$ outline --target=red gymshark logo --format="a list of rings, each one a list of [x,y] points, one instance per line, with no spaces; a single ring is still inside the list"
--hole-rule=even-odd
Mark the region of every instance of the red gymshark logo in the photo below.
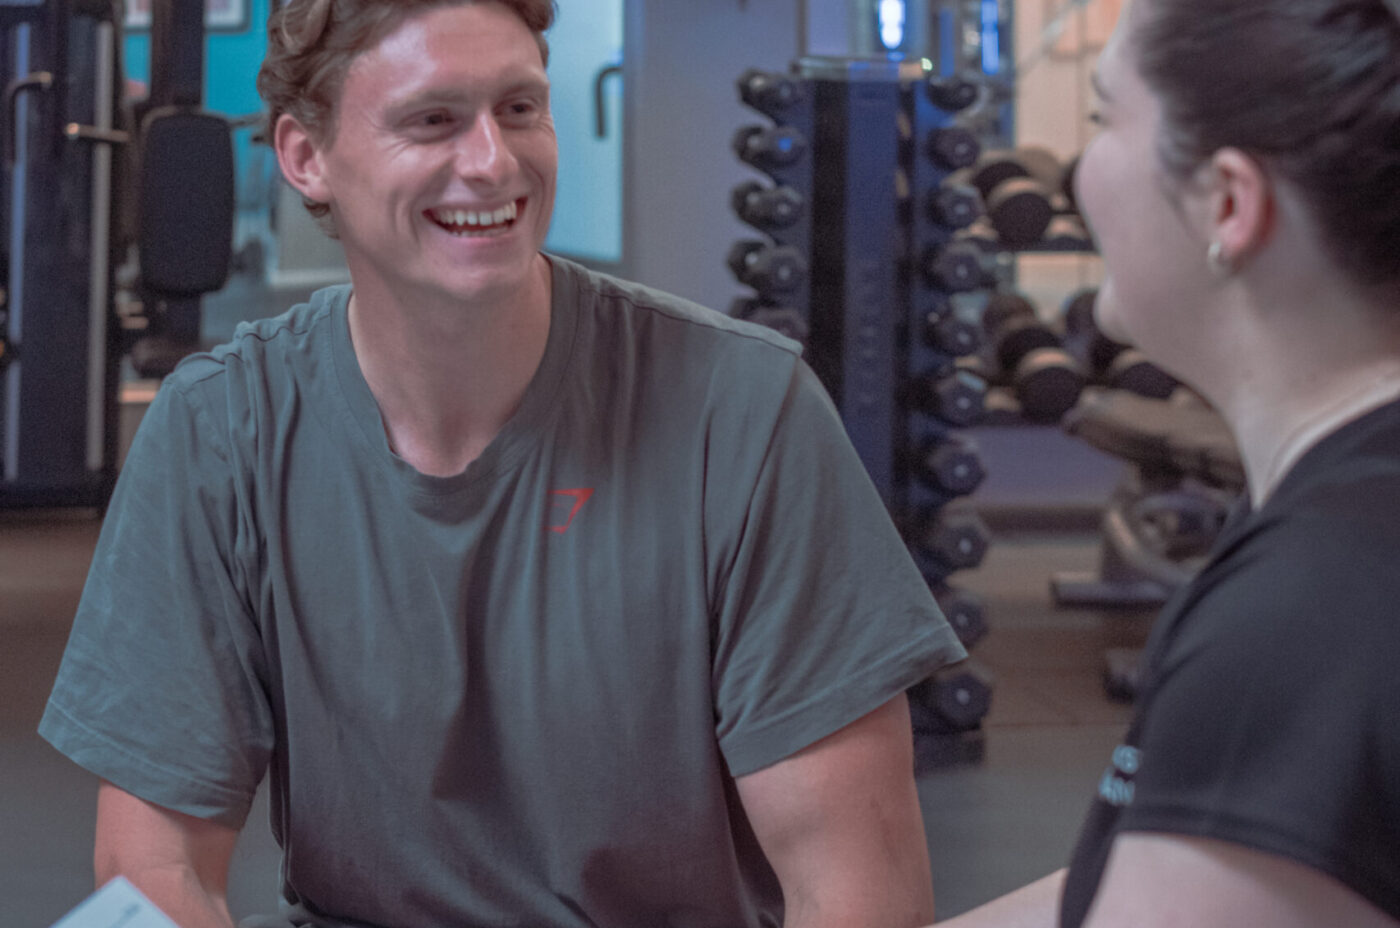
[[[565,533],[583,506],[593,494],[594,490],[589,488],[550,491],[550,506],[548,530],[561,535]]]

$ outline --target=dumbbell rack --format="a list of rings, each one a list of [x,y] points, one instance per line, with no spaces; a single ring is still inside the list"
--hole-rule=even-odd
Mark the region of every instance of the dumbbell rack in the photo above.
[[[946,615],[968,648],[987,633],[980,601],[947,583],[950,575],[979,565],[988,545],[987,529],[963,500],[986,476],[976,445],[963,431],[982,418],[987,384],[960,363],[980,347],[977,292],[989,282],[978,247],[958,240],[958,233],[984,212],[977,190],[948,183],[949,174],[974,163],[981,149],[977,137],[956,123],[955,114],[978,100],[979,86],[963,78],[929,75],[918,63],[836,58],[804,58],[784,74],[750,70],[738,79],[740,99],[774,122],[740,129],[733,143],[739,158],[767,176],[772,186],[751,180],[736,187],[731,198],[738,217],[768,237],[735,243],[728,261],[737,278],[756,292],[735,301],[733,315],[772,326],[803,343],[806,358],[829,392],[864,465]],[[969,760],[981,757],[981,721],[990,707],[992,680],[986,669],[970,660],[940,673],[909,691],[923,760]]]

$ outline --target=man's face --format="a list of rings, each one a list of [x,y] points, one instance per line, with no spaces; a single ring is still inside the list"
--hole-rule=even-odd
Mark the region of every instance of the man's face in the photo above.
[[[351,63],[338,106],[334,139],[318,150],[319,175],[328,201],[358,291],[383,298],[467,301],[508,297],[527,281],[548,229],[555,193],[557,146],[549,105],[549,85],[535,37],[517,16],[499,3],[483,2],[438,8],[412,17]]]

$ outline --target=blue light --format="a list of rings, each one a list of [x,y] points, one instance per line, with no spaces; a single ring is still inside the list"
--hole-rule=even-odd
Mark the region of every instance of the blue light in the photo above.
[[[888,51],[900,48],[904,44],[906,13],[906,0],[880,0],[879,7],[879,17],[881,42]]]
[[[982,58],[982,70],[991,76],[1000,72],[1001,55],[999,44],[999,10],[997,0],[982,0],[981,8]]]

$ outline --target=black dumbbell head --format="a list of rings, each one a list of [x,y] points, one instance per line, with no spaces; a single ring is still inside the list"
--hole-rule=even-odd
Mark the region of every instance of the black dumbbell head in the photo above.
[[[744,283],[744,276],[747,270],[750,255],[766,247],[768,243],[758,240],[747,239],[734,242],[726,256],[726,264],[739,281]]]
[[[800,84],[787,75],[751,69],[739,77],[738,86],[741,100],[747,105],[771,117],[778,118],[785,111],[802,100],[802,89]]]
[[[933,130],[928,133],[925,149],[927,156],[941,166],[949,170],[955,170],[968,167],[976,163],[981,151],[980,143],[975,135],[967,129],[960,126],[949,126]]]
[[[1011,178],[1025,178],[1030,176],[1029,170],[1015,158],[1014,152],[1002,150],[993,150],[981,154],[969,175],[969,180],[979,191],[985,201],[1000,184]]]
[[[982,640],[988,632],[983,603],[979,597],[969,592],[937,584],[933,590],[938,605],[964,647],[970,649]]]
[[[991,687],[986,677],[960,665],[941,672],[935,676],[931,692],[933,701],[931,707],[938,718],[954,731],[969,731],[977,728],[989,712],[991,704]]]
[[[1179,381],[1149,360],[1145,355],[1135,349],[1127,348],[1118,352],[1104,370],[1100,381],[1105,385],[1155,399],[1168,399],[1179,385]]]
[[[926,80],[925,88],[928,99],[936,106],[946,111],[955,112],[968,108],[977,101],[981,91],[978,85],[965,77],[953,75],[954,76],[931,76]]]
[[[919,460],[921,476],[932,485],[952,495],[965,495],[973,492],[981,483],[986,475],[985,467],[976,448],[968,442],[947,438],[925,449]]]
[[[789,126],[764,127],[750,126],[739,129],[734,138],[734,150],[740,159],[762,171],[772,171],[795,163],[805,155],[807,150],[807,141],[801,132]]]
[[[740,241],[732,247],[729,256],[729,265],[741,283],[751,287],[764,296],[770,298],[782,297],[797,289],[805,280],[807,272],[806,262],[799,250],[790,246],[773,246],[766,243],[753,241]]]
[[[1068,411],[1075,406],[1086,384],[1087,378],[1078,363],[1060,347],[1052,346],[1033,349],[1020,360],[1012,375],[1013,390],[1020,405],[1023,418],[1036,424],[1051,424],[1059,422]]]
[[[963,357],[973,354],[980,348],[982,341],[982,333],[980,327],[950,311],[946,310],[939,314],[931,314],[925,323],[924,336],[925,344],[934,349],[954,357]]]
[[[800,218],[805,210],[805,200],[795,189],[785,186],[767,187],[757,181],[748,181],[737,186],[732,193],[731,201],[736,214],[745,222],[764,231],[775,230],[790,227]]]
[[[932,247],[924,253],[923,270],[929,284],[949,293],[966,292],[980,289],[986,277],[983,268],[984,253],[968,242],[955,241],[946,245]]]
[[[968,427],[979,421],[985,414],[987,383],[981,378],[965,370],[955,370],[949,373],[920,378],[921,388],[916,395],[915,405],[923,411],[955,427]]]
[[[1007,318],[997,328],[989,331],[997,364],[1002,371],[1009,376],[1031,352],[1046,348],[1061,349],[1060,338],[1047,326],[1033,315]]]
[[[1035,319],[1037,315],[1034,304],[1024,295],[1015,291],[997,290],[988,294],[987,302],[982,315],[983,329],[993,338],[1012,319]]]
[[[983,559],[989,544],[989,532],[979,516],[971,510],[944,508],[928,519],[920,536],[920,540],[923,550],[938,563],[952,570],[970,569],[979,565]]]
[[[927,206],[929,218],[934,222],[955,230],[968,227],[984,214],[984,207],[980,194],[972,185],[946,183],[929,193]]]
[[[1048,191],[1037,181],[1028,177],[1012,177],[997,185],[986,199],[987,214],[1002,243],[1013,248],[1028,246],[1042,240],[1054,214]]]

